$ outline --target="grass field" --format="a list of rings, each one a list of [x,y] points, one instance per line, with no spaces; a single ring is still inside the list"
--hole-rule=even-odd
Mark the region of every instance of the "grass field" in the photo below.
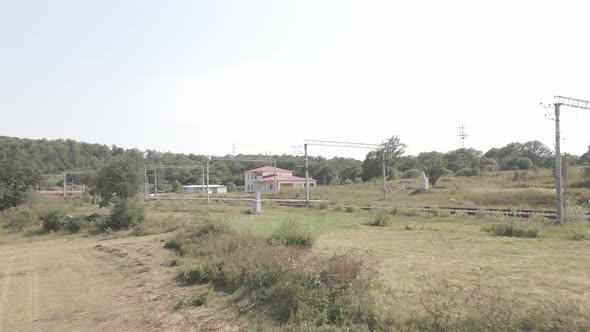
[[[368,271],[374,271],[380,286],[375,286],[374,291],[389,318],[380,318],[389,329],[410,330],[481,330],[481,321],[490,326],[486,330],[590,330],[590,224],[586,221],[572,221],[560,226],[539,218],[520,220],[483,214],[475,216],[419,213],[401,206],[463,206],[553,209],[550,171],[543,170],[527,175],[527,180],[513,181],[513,172],[502,172],[471,178],[450,177],[440,180],[436,188],[425,193],[416,193],[405,180],[392,181],[389,185],[392,189],[405,184],[407,190],[393,192],[383,201],[377,183],[321,187],[313,191],[313,198],[329,199],[331,203],[309,209],[280,207],[272,204],[265,204],[261,215],[248,214],[249,203],[205,203],[201,201],[152,201],[146,203],[146,219],[141,227],[121,232],[95,234],[89,224],[77,234],[52,233],[44,234],[35,231],[39,225],[29,224],[19,233],[0,228],[0,245],[9,246],[24,242],[55,243],[50,240],[85,241],[89,239],[104,240],[158,234],[162,241],[183,233],[188,225],[198,225],[204,222],[223,222],[239,233],[263,239],[269,238],[287,220],[295,221],[315,235],[317,239],[312,247],[304,252],[307,257],[327,258],[348,253],[358,253]],[[199,303],[210,310],[223,313],[234,306],[226,293],[218,292],[212,286],[202,285],[188,287],[173,283],[166,291],[175,295],[177,308],[189,302],[190,294],[208,294],[207,304]],[[97,212],[107,215],[108,210],[71,200],[53,198],[32,203],[32,211],[58,206],[75,215]],[[498,225],[534,229],[536,237],[531,238],[495,236],[494,231]],[[241,328],[279,329],[277,322],[254,315],[240,323]],[[197,261],[189,257],[179,256],[172,269],[180,269]],[[383,206],[381,210],[370,212],[359,209],[361,205]],[[384,227],[370,226],[379,215],[387,221]],[[280,194],[290,198],[301,197],[301,191]],[[589,207],[582,205],[575,208],[587,212]],[[575,189],[585,195],[589,189]]]

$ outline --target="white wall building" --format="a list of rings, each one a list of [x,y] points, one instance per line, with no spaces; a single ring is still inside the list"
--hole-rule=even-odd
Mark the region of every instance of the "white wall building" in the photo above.
[[[195,194],[206,193],[207,189],[207,185],[186,185],[184,186],[183,187],[183,192],[186,193],[191,193]],[[209,194],[216,194],[227,193],[227,187],[224,185],[209,185]]]
[[[305,188],[305,178],[294,176],[292,171],[287,170],[270,166],[266,166],[250,170],[245,172],[245,192],[247,193],[259,191],[260,192],[279,192],[283,188]],[[316,180],[309,178],[309,183],[310,187],[316,187]]]

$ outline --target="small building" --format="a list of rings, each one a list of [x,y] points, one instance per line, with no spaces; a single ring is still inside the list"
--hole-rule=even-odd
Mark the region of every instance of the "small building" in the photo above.
[[[270,166],[265,166],[258,168],[245,171],[245,193],[256,192],[279,192],[283,188],[298,188],[305,189],[305,178],[294,176],[292,171]],[[316,187],[316,180],[309,178],[308,181],[310,187]]]
[[[205,194],[207,190],[207,185],[186,185],[184,186],[183,187],[183,192],[186,193],[201,194],[199,193]],[[218,194],[227,193],[227,187],[224,185],[209,185],[209,194]]]

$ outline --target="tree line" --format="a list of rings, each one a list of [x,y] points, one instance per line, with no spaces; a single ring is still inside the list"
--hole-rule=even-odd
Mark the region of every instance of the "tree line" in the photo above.
[[[423,152],[417,155],[404,155],[406,146],[396,135],[383,142],[380,149],[369,152],[363,161],[350,158],[309,156],[309,174],[321,185],[330,185],[370,181],[382,177],[382,164],[385,157],[387,179],[418,177],[419,171],[425,171],[433,185],[440,176],[451,173],[460,176],[472,176],[491,171],[502,170],[526,170],[538,168],[550,168],[554,166],[553,151],[539,141],[515,142],[499,148],[493,148],[485,153],[472,148],[460,149],[447,152]],[[126,156],[140,164],[169,165],[205,165],[207,156],[195,154],[183,154],[151,150],[125,149],[120,147],[86,143],[67,139],[48,140],[44,139],[25,139],[0,136],[0,196],[9,196],[8,192],[17,192],[24,187],[60,186],[62,182],[52,183],[43,183],[44,175],[76,170],[84,173],[69,176],[67,182],[74,176],[77,183],[94,187],[97,172],[119,156]],[[230,189],[244,185],[244,171],[262,166],[264,163],[221,160],[210,162],[210,184],[226,184]],[[182,185],[202,183],[200,170],[176,170],[166,169],[158,172],[158,190],[165,191],[180,190]],[[277,160],[277,167],[294,171],[295,176],[304,176],[304,157],[300,155],[239,155],[235,158],[265,158]],[[566,159],[570,165],[580,165],[589,161],[588,154],[580,156],[571,155]],[[154,183],[154,172],[148,172],[149,182]],[[16,202],[18,197],[8,199]]]

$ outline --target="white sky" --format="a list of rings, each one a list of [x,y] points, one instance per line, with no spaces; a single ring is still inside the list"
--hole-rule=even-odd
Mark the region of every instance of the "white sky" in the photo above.
[[[94,143],[186,153],[229,155],[235,140],[238,153],[293,154],[304,139],[312,139],[375,143],[396,134],[408,145],[408,154],[436,150],[442,152],[458,148],[457,128],[463,121],[469,136],[466,145],[483,151],[515,141],[540,140],[553,148],[554,122],[546,120],[539,102],[550,103],[556,94],[590,100],[590,4],[584,1],[254,1],[62,1],[0,0],[0,135],[33,138],[67,138]],[[563,151],[582,155],[590,143],[590,110],[562,109]],[[363,157],[366,151],[313,147],[310,154]]]

